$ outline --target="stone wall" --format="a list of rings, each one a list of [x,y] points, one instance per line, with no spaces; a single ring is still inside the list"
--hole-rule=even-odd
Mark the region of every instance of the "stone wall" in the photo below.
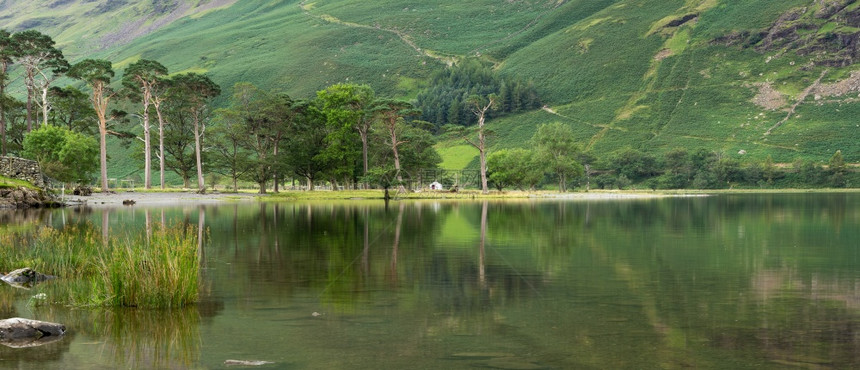
[[[20,158],[0,156],[0,175],[30,182],[34,185],[40,188],[45,188],[46,185],[44,176],[41,171],[39,164],[35,161]]]

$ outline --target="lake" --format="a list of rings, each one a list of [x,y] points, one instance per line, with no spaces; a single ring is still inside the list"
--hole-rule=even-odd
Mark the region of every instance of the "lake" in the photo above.
[[[149,222],[204,224],[209,236],[201,247],[201,302],[192,308],[168,310],[78,309],[30,304],[40,286],[28,291],[0,285],[0,311],[4,317],[17,316],[65,323],[70,331],[62,340],[38,348],[0,348],[0,367],[31,368],[225,368],[233,361],[268,361],[258,368],[317,369],[395,369],[484,368],[498,369],[713,368],[855,368],[860,366],[860,194],[851,193],[749,194],[631,200],[406,201],[402,202],[360,201],[222,204],[218,205],[11,212],[0,214],[5,230],[47,224],[57,228],[85,222],[114,234],[145,232]]]

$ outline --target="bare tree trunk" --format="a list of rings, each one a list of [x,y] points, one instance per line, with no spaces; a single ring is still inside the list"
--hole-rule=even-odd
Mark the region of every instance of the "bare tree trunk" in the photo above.
[[[100,168],[101,186],[102,192],[109,192],[107,173],[106,145],[106,134],[107,136],[106,124],[101,116],[99,119],[100,149]]]
[[[32,130],[32,124],[33,120],[32,115],[32,103],[33,105],[32,98],[33,91],[32,87],[28,87],[29,93],[28,91],[28,96],[26,108],[27,132],[33,131]]]
[[[485,141],[483,115],[480,121],[479,136],[479,140],[480,170],[482,189],[482,194],[488,194],[489,190],[488,188],[487,171],[486,147]]]
[[[363,167],[363,176],[366,176],[368,171],[368,134],[366,130],[359,130],[360,136],[362,143]],[[364,182],[362,187],[365,189],[368,187],[366,182]]]
[[[48,87],[46,84],[45,86],[41,88],[41,94],[42,104],[41,104],[43,119],[43,126],[47,126],[48,124],[48,117],[49,105],[47,99]]]
[[[144,159],[145,163],[144,170],[144,189],[151,189],[151,140],[149,118],[149,98],[146,93],[144,96],[143,125],[144,141]]]
[[[33,107],[33,97],[35,93],[35,87],[34,72],[28,65],[26,75],[27,99],[26,110],[27,132],[32,131],[32,127],[33,119],[32,115]]]
[[[154,104],[159,123],[158,133],[159,135],[159,151],[158,155],[159,159],[160,183],[160,187],[163,191],[165,188],[165,168],[164,145],[164,121],[160,109],[160,101],[156,100]]]
[[[106,86],[102,83],[96,83],[92,85],[93,91],[91,99],[92,104],[97,116],[99,126],[100,148],[100,166],[101,188],[101,192],[109,192],[107,173],[106,145],[107,125],[107,118],[106,113],[109,101],[112,95],[105,96]]]
[[[259,182],[258,181],[259,190],[259,194],[266,194],[266,186],[267,188],[266,181],[264,180]]]
[[[197,171],[197,175],[198,193],[205,194],[205,185],[203,175],[203,167],[201,145],[201,141],[202,131],[200,126],[199,117],[199,112],[194,112],[194,125],[195,147],[195,151]]]
[[[273,192],[275,193],[279,193],[279,174],[277,170],[274,170],[273,181],[274,182],[273,187]],[[274,159],[277,160],[278,152],[278,146],[277,143],[274,147],[273,151]]]
[[[6,125],[5,107],[0,107],[0,155],[5,156],[7,155],[7,142]],[[2,91],[0,91],[0,97],[5,93]]]
[[[7,133],[6,108],[4,103],[0,107],[0,155],[5,156],[7,155]],[[0,98],[5,97],[6,85],[6,81],[2,81],[0,84]],[[0,75],[6,76],[8,69],[8,64],[2,63],[0,66]]]
[[[486,145],[485,126],[486,113],[495,105],[495,97],[491,95],[487,104],[485,105],[476,101],[471,104],[474,104],[472,111],[478,118],[478,141],[476,142],[471,141],[468,137],[465,138],[467,142],[479,150],[480,164],[480,171],[482,191],[483,194],[488,194],[489,190],[488,186],[487,175]]]

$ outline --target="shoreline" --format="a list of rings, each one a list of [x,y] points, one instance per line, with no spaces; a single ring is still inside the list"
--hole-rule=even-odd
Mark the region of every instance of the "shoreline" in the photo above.
[[[199,194],[195,192],[147,192],[126,191],[111,193],[94,193],[89,196],[66,195],[62,199],[68,207],[84,206],[89,207],[105,207],[124,206],[124,201],[133,201],[135,206],[141,206],[154,205],[158,206],[173,205],[216,204],[230,202],[238,202],[255,201],[261,196],[260,194],[240,193],[213,193]]]
[[[231,202],[265,201],[270,202],[354,200],[383,200],[383,192],[379,190],[358,190],[336,191],[319,190],[310,192],[287,192],[263,194],[251,193],[213,193],[199,194],[195,192],[179,190],[170,192],[150,191],[127,191],[112,193],[94,193],[90,196],[65,195],[64,200],[69,207],[83,206],[88,207],[108,207],[123,206],[126,200],[134,201],[133,205],[140,206],[190,205],[199,204],[221,204]],[[732,194],[786,194],[809,193],[857,193],[859,189],[719,189],[717,190],[664,190],[660,191],[640,190],[594,190],[587,192],[573,192],[563,193],[539,191],[535,192],[510,191],[506,192],[495,192],[485,195],[475,190],[460,191],[455,193],[426,191],[392,194],[392,200],[562,200],[640,200],[687,197],[702,197]]]

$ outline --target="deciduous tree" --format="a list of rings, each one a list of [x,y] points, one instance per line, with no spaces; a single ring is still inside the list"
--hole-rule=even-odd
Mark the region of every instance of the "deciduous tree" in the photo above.
[[[495,105],[497,100],[496,96],[492,94],[486,97],[474,95],[468,98],[468,104],[472,113],[476,115],[478,119],[477,129],[478,137],[476,142],[467,137],[465,138],[467,142],[476,148],[479,152],[482,193],[486,195],[489,191],[488,187],[487,168],[487,158],[486,133],[485,122],[488,113]]]
[[[495,152],[488,156],[488,163],[489,179],[500,192],[505,187],[512,186],[521,190],[534,189],[544,176],[544,167],[540,162],[537,155],[533,150],[518,148],[514,149],[505,149]]]
[[[384,128],[387,135],[387,140],[386,144],[390,147],[393,157],[395,173],[395,177],[401,190],[406,190],[403,186],[402,170],[399,149],[400,145],[406,142],[403,138],[402,134],[404,122],[404,117],[413,116],[420,113],[409,102],[390,99],[383,99],[375,102],[374,113]]]
[[[52,107],[49,116],[49,124],[65,127],[70,130],[90,135],[95,134],[97,125],[93,124],[96,119],[96,115],[91,103],[88,95],[84,92],[73,86],[59,87],[55,86],[50,88],[49,95],[49,103]]]
[[[42,108],[43,124],[47,125],[49,105],[48,100],[48,91],[51,84],[70,68],[60,49],[55,48],[55,43],[52,38],[35,30],[27,30],[12,35],[11,40],[17,49],[16,54],[16,62],[25,68],[24,78],[28,93],[27,106],[27,131],[32,130],[33,114],[33,103],[37,90],[41,96],[41,103],[37,103]]]
[[[107,60],[89,59],[85,59],[71,67],[68,73],[70,77],[81,80],[91,87],[91,101],[98,119],[100,143],[100,175],[102,192],[109,192],[107,177],[107,156],[106,139],[108,132],[108,121],[114,119],[108,115],[108,105],[110,101],[117,93],[109,86],[114,73],[111,63]]]
[[[67,183],[75,182],[82,183],[88,183],[91,175],[98,168],[98,145],[94,139],[77,132],[61,127],[48,125],[33,131],[26,135],[23,144],[23,149],[25,156],[38,161],[48,176]]]
[[[363,170],[362,175],[366,175],[368,170],[368,138],[372,122],[372,114],[371,110],[375,94],[372,88],[368,85],[346,84],[335,84],[317,93],[317,97],[320,101],[328,122],[330,126],[350,127],[358,133],[362,146],[362,156]]]
[[[206,114],[208,111],[209,100],[221,94],[221,88],[208,77],[204,75],[191,72],[179,75],[173,77],[173,86],[186,96],[189,111],[193,125],[193,129],[195,144],[195,154],[197,174],[198,193],[204,193],[206,192],[203,172],[202,138],[206,127]]]
[[[579,150],[574,137],[574,134],[570,127],[559,122],[555,122],[550,124],[544,124],[540,125],[532,140],[541,161],[547,169],[555,174],[559,182],[559,191],[565,192],[567,187],[567,179],[572,177],[581,176],[583,169],[582,165],[576,161],[576,155]]]
[[[123,76],[123,85],[134,92],[133,96],[138,97],[142,105],[142,118],[144,149],[144,188],[151,189],[151,151],[150,118],[149,109],[151,105],[156,104],[156,108],[161,105],[159,99],[166,86],[164,79],[168,72],[167,68],[155,60],[142,59],[129,65],[126,69]],[[163,151],[163,122],[159,118],[159,147]],[[162,165],[162,175],[161,180],[163,189],[163,160]]]

